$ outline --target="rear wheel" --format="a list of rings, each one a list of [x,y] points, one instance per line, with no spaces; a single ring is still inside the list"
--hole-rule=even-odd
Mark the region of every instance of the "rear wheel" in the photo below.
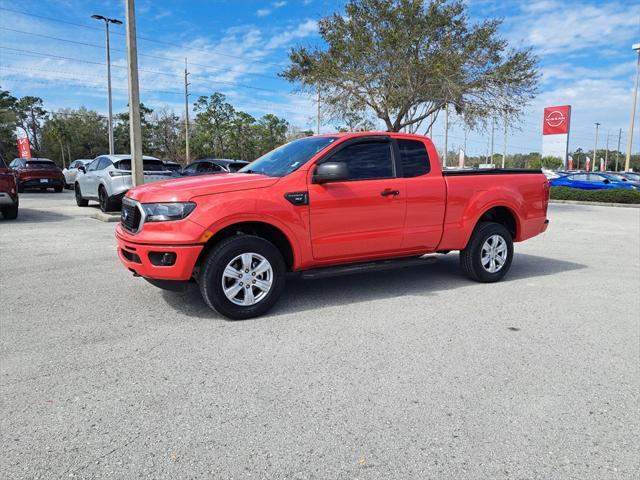
[[[80,187],[78,183],[76,183],[75,186],[75,196],[76,202],[78,207],[84,207],[88,206],[88,200],[84,199],[82,195]]]
[[[513,241],[510,233],[503,225],[492,222],[480,222],[474,231],[466,248],[460,252],[460,263],[463,270],[468,277],[476,281],[486,283],[497,282],[505,276],[511,265],[513,254]]]
[[[17,187],[17,189],[18,193],[23,193],[24,191],[24,185],[18,182]]]
[[[199,279],[200,289],[204,299],[210,308],[231,319],[243,319],[255,317],[264,314],[278,301],[284,287],[286,267],[281,253],[272,243],[260,237],[249,235],[238,235],[222,241],[209,252],[202,265]]]
[[[63,189],[63,186],[56,186],[58,187],[54,187],[54,191],[57,193],[61,193]]]

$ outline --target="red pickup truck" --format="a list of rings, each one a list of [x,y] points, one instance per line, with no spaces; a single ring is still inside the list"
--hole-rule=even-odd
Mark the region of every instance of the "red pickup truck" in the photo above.
[[[196,280],[206,304],[228,318],[239,319],[258,316],[273,306],[282,293],[286,272],[302,272],[303,277],[356,272],[416,262],[423,254],[459,250],[462,269],[473,281],[498,282],[510,269],[514,244],[546,231],[549,190],[547,178],[537,170],[441,170],[437,152],[429,138],[411,134],[370,132],[322,135],[296,140],[271,151],[238,172],[165,181],[133,188],[124,197],[120,224],[116,228],[119,258],[129,270],[163,289],[181,289],[188,281]]]

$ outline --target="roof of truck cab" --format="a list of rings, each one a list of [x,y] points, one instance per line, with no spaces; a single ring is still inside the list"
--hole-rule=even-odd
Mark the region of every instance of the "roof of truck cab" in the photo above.
[[[424,138],[424,135],[408,133],[400,132],[376,131],[368,131],[364,132],[347,132],[329,133],[317,135],[312,136],[319,137],[339,137],[339,138],[351,136],[353,137],[362,136],[377,136],[375,135],[384,136],[411,136],[415,137]]]

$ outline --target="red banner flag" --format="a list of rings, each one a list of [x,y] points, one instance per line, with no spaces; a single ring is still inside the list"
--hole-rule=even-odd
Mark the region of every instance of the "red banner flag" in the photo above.
[[[20,158],[31,158],[31,154],[30,149],[29,140],[25,130],[20,127],[16,127],[16,134],[18,146],[18,150]]]

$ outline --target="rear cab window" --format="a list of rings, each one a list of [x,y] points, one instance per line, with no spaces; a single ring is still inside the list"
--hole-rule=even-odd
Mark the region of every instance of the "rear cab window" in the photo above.
[[[430,164],[427,150],[425,144],[421,141],[417,140],[399,139],[395,141],[397,142],[403,178],[411,178],[427,174],[430,170]]]

